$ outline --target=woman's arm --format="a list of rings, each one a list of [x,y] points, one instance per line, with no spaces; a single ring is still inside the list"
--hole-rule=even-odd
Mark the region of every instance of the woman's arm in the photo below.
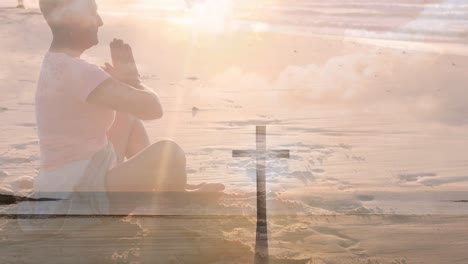
[[[147,87],[142,84],[140,84],[135,88],[113,78],[109,78],[102,83],[91,92],[87,99],[88,103],[96,104],[113,109],[117,111],[124,112],[133,115],[138,118],[144,120],[160,119],[163,115],[163,110],[157,94]]]
[[[119,39],[114,39],[110,44],[110,48],[113,65],[106,63],[104,69],[113,76],[97,87],[88,97],[88,102],[108,107],[120,112],[124,112],[132,115],[140,119],[145,120],[158,119],[162,117],[163,113],[162,107],[160,103],[158,95],[152,90],[143,85],[140,80],[140,76],[136,65],[131,46]]]

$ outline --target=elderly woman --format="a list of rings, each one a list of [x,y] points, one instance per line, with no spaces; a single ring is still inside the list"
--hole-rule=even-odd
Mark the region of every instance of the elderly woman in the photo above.
[[[111,208],[119,206],[118,199],[112,198],[110,194],[131,192],[135,193],[162,192],[201,192],[218,193],[224,189],[224,184],[204,183],[196,185],[187,185],[185,153],[174,141],[166,140],[151,144],[141,120],[153,120],[163,117],[163,110],[158,96],[153,90],[146,87],[140,80],[130,46],[122,41],[114,39],[110,45],[113,65],[107,64],[103,69],[79,58],[84,51],[98,44],[98,29],[104,24],[97,11],[95,0],[40,0],[40,8],[53,34],[53,39],[49,50],[44,57],[36,93],[36,113],[40,146],[40,171],[34,182],[34,189],[36,193],[76,192],[105,193],[110,195],[94,200],[94,208],[99,208],[96,213],[106,213]]]

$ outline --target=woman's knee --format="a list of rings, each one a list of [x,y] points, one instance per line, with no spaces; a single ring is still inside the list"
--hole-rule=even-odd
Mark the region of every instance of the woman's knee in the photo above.
[[[185,163],[186,157],[185,159],[185,154],[183,150],[175,141],[171,140],[162,140],[160,141],[149,146],[149,147],[155,158],[160,158],[164,157],[174,159],[180,162],[181,162]]]

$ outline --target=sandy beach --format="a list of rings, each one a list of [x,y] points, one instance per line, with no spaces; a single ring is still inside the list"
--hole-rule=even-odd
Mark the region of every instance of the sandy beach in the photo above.
[[[255,125],[267,126],[267,149],[289,149],[290,158],[267,160],[267,201],[271,263],[363,263],[368,264],[467,263],[468,227],[468,164],[465,153],[468,148],[467,57],[466,43],[468,6],[460,1],[397,1],[392,4],[381,1],[357,3],[300,1],[290,4],[279,1],[259,1],[256,9],[241,0],[226,29],[214,20],[203,20],[174,4],[103,0],[99,6],[105,25],[99,32],[100,44],[84,54],[83,58],[100,66],[110,61],[109,42],[116,36],[131,43],[144,82],[158,92],[165,110],[164,119],[145,122],[151,141],[174,138],[187,154],[187,170],[190,183],[223,182],[227,187],[219,201],[178,207],[163,206],[155,195],[153,203],[139,207],[128,217],[77,217],[66,220],[78,227],[81,220],[93,222],[85,230],[77,228],[61,234],[32,234],[24,230],[24,219],[39,226],[61,218],[27,220],[20,214],[23,203],[0,205],[0,263],[253,263],[256,211],[255,159],[232,158],[232,150],[255,149]],[[0,92],[0,194],[29,196],[39,168],[39,150],[34,104],[34,98],[41,62],[51,40],[51,34],[34,1],[26,1],[27,9],[15,9],[16,1],[7,0],[0,3]]]
[[[88,228],[87,232],[72,231],[59,235],[27,236],[20,232],[16,220],[2,220],[2,246],[1,263],[35,263],[42,261],[49,263],[252,263],[253,255],[253,242],[255,238],[255,219],[251,217],[232,216],[228,217],[215,216],[181,217],[142,217],[129,217],[122,220],[109,218],[105,219],[98,225]],[[467,233],[466,216],[460,216],[346,215],[328,216],[276,216],[270,218],[270,263],[439,263],[466,263],[465,249]],[[84,219],[74,219],[78,223]]]

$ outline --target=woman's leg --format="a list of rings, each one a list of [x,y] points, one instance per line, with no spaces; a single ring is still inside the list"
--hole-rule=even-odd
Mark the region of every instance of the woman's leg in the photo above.
[[[125,113],[117,112],[114,123],[108,133],[108,138],[113,144],[118,158],[118,168],[115,168],[118,173],[112,170],[109,172],[114,182],[109,187],[111,191],[128,191],[143,192],[152,191],[155,187],[155,173],[161,178],[165,174],[173,175],[170,179],[159,179],[160,190],[168,190],[172,189],[183,190],[187,181],[185,170],[185,155],[182,149],[173,141],[162,141],[156,144],[151,145],[145,128],[141,120]],[[130,182],[136,179],[131,176],[137,173],[142,176],[145,180],[140,180],[135,184]],[[125,157],[129,160],[125,162],[125,166],[119,166],[124,163]],[[168,187],[175,184],[176,186]],[[155,169],[159,170],[156,173]]]
[[[113,145],[117,158],[118,163],[122,163],[125,158],[125,154],[128,143],[130,137],[132,126],[133,121],[130,115],[119,112],[117,112],[115,118],[114,122],[110,129],[108,130],[107,135],[108,139]]]
[[[126,215],[132,212],[136,207],[149,204],[155,198],[151,196],[156,190],[160,191],[185,192],[184,188],[187,181],[185,170],[185,155],[178,145],[174,141],[165,140],[151,145],[146,148],[128,160],[118,165],[109,171],[107,175],[107,187],[111,214],[121,214]]]
[[[108,132],[108,138],[112,143],[118,157],[118,163],[122,163],[125,159],[125,158],[129,159],[150,145],[150,141],[146,130],[142,121],[128,114],[118,112],[115,119],[114,123]]]
[[[129,159],[147,147],[151,144],[146,130],[142,121],[138,119],[135,118],[133,124],[132,122],[132,127],[125,153],[126,158]]]
[[[174,142],[170,140],[164,140],[149,146],[128,160],[119,164],[108,172],[107,177],[107,187],[110,192],[150,192],[155,190],[164,191],[184,191],[185,185],[187,181],[185,169],[185,155],[182,149]]]
[[[148,203],[149,201],[146,193],[156,190],[161,192],[170,191],[182,192],[187,190],[209,192],[218,192],[224,190],[224,184],[212,184],[188,185],[186,171],[185,172],[186,162],[185,153],[176,143],[170,140],[165,140],[151,145],[142,121],[123,113],[117,113],[115,122],[108,133],[109,140],[112,142],[119,158],[119,164],[108,172],[107,177],[107,185],[112,209],[124,214],[130,213],[137,206]],[[125,192],[134,192],[131,196],[125,195]],[[124,157],[127,157],[128,161],[124,161]]]
[[[137,153],[150,145],[150,141],[146,132],[146,130],[141,120],[136,118],[131,115],[125,113],[117,112],[114,123],[109,130],[107,134],[108,138],[111,142],[117,155],[117,159],[119,164],[123,162],[125,158],[129,159]]]

